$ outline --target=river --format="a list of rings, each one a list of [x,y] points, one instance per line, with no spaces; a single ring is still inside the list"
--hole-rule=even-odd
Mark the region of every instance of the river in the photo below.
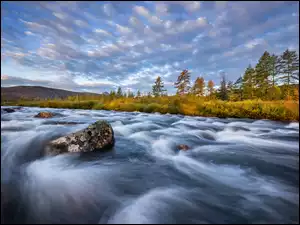
[[[120,112],[96,110],[45,109],[25,107],[13,113],[1,113],[1,222],[13,223],[165,223],[299,223],[299,123],[284,123],[265,120],[235,119],[226,119],[140,113]],[[54,138],[79,130],[100,119],[108,120],[114,129],[116,142],[113,150],[105,153],[96,152],[84,154],[66,154],[53,157],[43,157],[42,152],[46,142]],[[41,111],[48,111],[60,113],[58,117],[43,119],[32,117]],[[178,151],[175,146],[184,143],[191,148],[187,151]]]

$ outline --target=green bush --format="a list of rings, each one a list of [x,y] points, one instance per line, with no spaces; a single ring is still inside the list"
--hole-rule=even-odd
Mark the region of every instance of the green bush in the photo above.
[[[100,110],[101,110],[105,109],[105,105],[102,103],[96,103],[95,105],[94,103],[93,109]]]
[[[150,103],[152,104],[146,105],[144,106],[143,111],[144,112],[150,113],[154,112],[158,112],[158,110],[160,107],[160,105],[156,103]]]

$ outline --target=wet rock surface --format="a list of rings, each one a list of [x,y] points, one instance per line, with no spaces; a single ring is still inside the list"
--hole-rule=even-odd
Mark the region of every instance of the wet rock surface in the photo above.
[[[2,108],[1,111],[8,113],[12,113],[17,111],[18,110],[22,109],[22,107],[16,107],[14,108]]]
[[[49,142],[45,149],[45,155],[56,155],[69,152],[89,152],[93,151],[98,150],[102,151],[107,150],[113,147],[115,142],[113,129],[109,123],[105,121],[100,120],[82,130]]]
[[[33,117],[38,118],[51,118],[55,116],[55,114],[50,112],[39,112],[38,114]]]
[[[177,145],[177,149],[179,150],[186,151],[190,149],[190,147],[184,144],[179,144],[181,145]]]

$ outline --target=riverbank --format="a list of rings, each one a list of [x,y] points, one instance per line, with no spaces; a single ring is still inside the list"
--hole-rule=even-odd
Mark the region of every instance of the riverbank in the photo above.
[[[179,114],[191,116],[217,117],[224,118],[238,118],[261,119],[266,119],[278,121],[299,121],[299,101],[272,101],[248,100],[235,102],[215,100],[207,100],[194,97],[165,96],[156,98],[151,97],[129,98],[115,98],[105,97],[95,100],[65,100],[21,101],[13,103],[7,103],[6,105],[22,106],[48,108],[88,109],[124,111],[131,112],[136,111],[150,113],[158,112],[164,114]]]

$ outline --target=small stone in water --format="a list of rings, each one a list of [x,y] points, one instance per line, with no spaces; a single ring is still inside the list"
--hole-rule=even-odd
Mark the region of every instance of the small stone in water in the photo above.
[[[179,150],[183,150],[184,151],[189,150],[189,146],[188,146],[184,144],[181,144],[177,146],[178,151]]]

